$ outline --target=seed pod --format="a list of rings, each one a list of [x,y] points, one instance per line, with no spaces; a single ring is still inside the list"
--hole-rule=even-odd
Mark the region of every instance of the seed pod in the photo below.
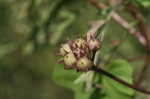
[[[97,50],[100,48],[100,41],[96,39],[91,39],[88,43],[89,49],[92,50],[96,51]]]
[[[67,44],[63,44],[60,49],[60,55],[64,56],[65,55],[70,52],[71,52],[71,48],[70,48],[69,44],[65,43]]]
[[[91,59],[90,61],[87,57],[84,57],[80,58],[77,62],[76,66],[78,70],[86,71],[87,70],[88,70],[92,65]]]
[[[72,67],[76,62],[77,61],[75,55],[71,52],[70,52],[64,56],[64,63],[66,66],[67,67]]]
[[[86,43],[86,41],[84,39],[80,38],[76,40],[75,39],[75,43],[74,41],[75,45],[77,45],[77,47],[82,48],[80,47],[85,47]]]

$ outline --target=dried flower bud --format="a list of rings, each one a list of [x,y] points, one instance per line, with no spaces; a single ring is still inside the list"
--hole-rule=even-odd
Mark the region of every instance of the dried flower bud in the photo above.
[[[69,44],[63,44],[61,48],[60,49],[60,55],[64,56],[65,55],[70,52],[71,52],[71,48],[70,48]]]
[[[96,39],[91,39],[88,43],[89,48],[90,50],[94,50],[94,51],[99,49],[100,47],[100,41]]]
[[[75,39],[75,43],[74,41],[75,45],[77,45],[77,47],[82,48],[80,47],[85,47],[86,43],[86,41],[84,39],[80,38],[76,40]]]
[[[77,61],[75,55],[71,52],[68,53],[68,54],[64,56],[64,64],[67,66],[73,66],[76,62]]]
[[[60,55],[63,56],[63,60],[59,61],[65,65],[65,69],[75,69],[81,71],[86,71],[90,69],[92,67],[93,63],[90,59],[91,56],[93,52],[97,51],[100,47],[100,41],[95,38],[91,36],[92,37],[87,38],[89,39],[83,38],[79,38],[75,40],[69,41],[61,46],[60,51]]]
[[[89,69],[92,65],[91,59],[90,61],[87,57],[83,57],[78,60],[76,65],[78,70],[84,70],[82,71],[86,70],[85,71]]]

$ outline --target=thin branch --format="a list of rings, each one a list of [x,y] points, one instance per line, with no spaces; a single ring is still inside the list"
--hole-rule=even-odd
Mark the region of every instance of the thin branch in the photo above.
[[[137,30],[135,29],[131,27],[130,27],[129,23],[118,14],[114,11],[113,13],[112,11],[112,15],[111,15],[113,19],[117,22],[123,27],[127,30],[128,30],[130,34],[131,34],[138,39],[138,40],[141,44],[145,46],[146,45],[146,41],[144,37],[143,37],[139,31],[135,31]],[[97,0],[88,0],[89,2],[97,8],[100,9],[104,9],[108,8],[105,4],[97,2]]]
[[[102,69],[95,66],[94,67],[93,65],[92,70],[100,74],[102,74],[107,77],[108,77],[113,80],[119,83],[132,89],[139,92],[143,92],[142,93],[150,95],[150,91],[148,91],[144,89],[131,84],[130,84],[127,82],[121,79],[106,71]]]
[[[139,23],[138,24],[139,29],[141,34],[142,32],[142,34],[145,38],[147,41],[147,43],[149,43],[148,34],[147,26],[146,26],[144,17],[143,16],[136,6],[132,5],[133,4],[128,4],[127,7],[128,10],[136,20],[138,20]],[[148,44],[148,46],[149,46],[149,45]]]
[[[139,32],[143,32],[142,31],[138,32],[140,31],[136,31],[136,29],[135,29],[131,27],[130,27],[129,23],[118,14],[116,12],[112,12],[111,15],[111,17],[123,27],[127,30],[128,30],[128,32],[138,39],[138,40],[142,45],[147,46],[147,39]],[[115,81],[119,82],[119,83],[123,84],[123,85],[135,90],[143,93],[146,94],[150,95],[150,91],[148,91],[142,88],[138,87],[136,86],[138,85],[134,85],[130,84],[127,82],[121,79],[106,71],[102,69],[95,66],[94,67],[93,65],[92,70],[96,72],[104,75],[110,78]],[[97,8],[100,9],[104,9],[108,8],[105,4],[101,3],[98,3],[97,0],[87,0]],[[93,57],[92,60],[94,59]]]
[[[137,21],[138,19],[139,24],[138,25],[139,29],[146,41],[146,46],[147,54],[145,58],[145,64],[142,69],[140,75],[139,73],[139,77],[136,83],[137,83],[138,86],[143,80],[144,76],[149,64],[150,54],[150,47],[148,35],[148,30],[146,25],[145,22],[143,15],[141,14],[137,7],[131,4],[128,4],[127,7],[128,10]]]

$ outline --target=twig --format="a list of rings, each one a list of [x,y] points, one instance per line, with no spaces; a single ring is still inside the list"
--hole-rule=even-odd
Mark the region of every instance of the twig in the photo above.
[[[94,71],[101,74],[105,75],[105,76],[110,78],[111,79],[120,83],[123,85],[128,87],[132,89],[143,93],[146,94],[150,95],[150,91],[148,91],[144,89],[131,84],[130,84],[127,82],[121,79],[106,71],[102,69],[95,66],[93,66],[92,69]]]
[[[142,88],[138,87],[135,85],[130,84],[127,82],[123,80],[108,72],[102,69],[97,67],[98,66],[94,66],[90,69],[96,72],[104,75],[110,78],[115,81],[117,81],[119,83],[132,89],[143,93],[146,94],[150,95],[150,91],[148,91]],[[91,34],[92,33],[93,34],[94,33],[95,34],[99,27],[103,25],[104,24],[100,24],[96,25],[96,27],[92,27],[91,29],[87,34]],[[95,56],[96,52],[93,53],[92,61],[94,61]],[[100,88],[101,90],[101,87],[94,86],[97,88]],[[95,30],[91,32],[90,31],[92,30]]]
[[[112,11],[112,15],[111,15],[113,19],[117,22],[123,27],[129,31],[129,33],[133,35],[133,36],[137,38],[140,43],[145,46],[146,45],[146,41],[144,37],[143,37],[139,31],[135,31],[137,30],[135,29],[131,27],[130,27],[129,23],[118,14],[114,11],[113,13]],[[89,2],[97,8],[100,9],[104,9],[108,8],[105,4],[101,3],[98,3],[97,0],[88,0]]]
[[[143,70],[142,68],[140,75],[139,73],[139,77],[136,83],[137,83],[138,86],[143,80],[144,76],[144,75],[147,69],[149,64],[150,54],[150,46],[149,42],[148,33],[147,27],[145,23],[144,17],[143,16],[138,9],[139,8],[135,8],[137,7],[131,4],[128,4],[127,7],[128,10],[137,21],[138,19],[139,24],[138,25],[139,29],[146,41],[146,47],[145,47],[147,51],[147,54],[145,58],[145,65],[143,66]]]
[[[142,31],[138,32],[140,31],[136,31],[136,29],[135,29],[131,27],[130,27],[129,23],[118,14],[114,11],[114,12],[111,13],[111,17],[123,27],[127,30],[128,30],[128,32],[138,39],[138,40],[142,45],[147,46],[147,42],[148,44],[147,39],[139,32],[143,32]],[[150,96],[150,91],[148,91],[142,88],[137,87],[137,85],[134,85],[130,84],[127,82],[119,78],[104,70],[100,68],[97,68],[95,65],[94,67],[93,65],[92,70],[96,72],[104,75],[124,85],[130,88],[143,93],[145,94],[149,94]],[[105,4],[101,3],[98,3],[97,0],[87,0],[97,8],[100,9],[104,9],[108,8]],[[150,50],[149,48],[148,50]]]
[[[145,23],[144,17],[143,16],[138,9],[139,8],[137,8],[133,5],[132,4],[128,4],[127,7],[128,10],[137,21],[138,19],[139,24],[138,22],[138,25],[140,32],[145,38],[148,44],[149,42],[147,41],[149,41],[148,36],[148,32],[147,27]],[[148,46],[149,46],[150,45],[148,45]]]

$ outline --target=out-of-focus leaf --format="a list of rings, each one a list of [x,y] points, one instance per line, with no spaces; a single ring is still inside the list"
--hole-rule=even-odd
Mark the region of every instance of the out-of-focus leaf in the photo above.
[[[15,45],[17,44],[7,44],[3,45],[0,45],[0,58],[1,58],[15,50],[17,46]]]
[[[57,65],[56,65],[54,69],[53,76],[54,81],[58,84],[62,86],[67,88],[71,88],[72,90],[73,86],[75,87],[76,85],[73,83],[74,81],[80,74],[75,71],[71,70],[65,70],[63,65],[59,65],[61,64]]]
[[[85,91],[85,89],[84,82],[79,83],[75,84],[77,83],[74,83],[75,79],[77,79],[77,77],[82,73],[79,73],[73,70],[64,70],[63,65],[56,65],[56,66],[53,73],[53,80],[58,84],[62,86],[73,90],[75,99],[89,99],[89,98],[91,95],[93,91],[94,90],[87,91],[89,92]]]
[[[56,44],[64,32],[67,27],[68,29],[68,25],[69,27],[75,18],[74,14],[66,10],[62,10],[59,14],[58,18],[59,17],[62,19],[66,19],[64,21],[54,26],[53,25],[52,31],[53,29],[53,34],[50,39],[50,43],[52,44]]]
[[[102,82],[103,88],[104,86],[104,91],[106,95],[108,98],[109,99],[131,99],[131,97],[134,93],[134,90],[127,87],[109,78],[105,76],[104,75]],[[131,65],[127,62],[123,60],[119,59],[120,60],[116,60],[114,61],[104,69],[108,70],[107,71],[123,80],[131,84],[132,84],[132,69]]]
[[[137,0],[138,3],[145,7],[150,7],[150,0]]]
[[[29,42],[25,44],[22,49],[23,54],[28,55],[26,54],[31,54],[32,53],[34,49],[34,45],[33,42]]]

